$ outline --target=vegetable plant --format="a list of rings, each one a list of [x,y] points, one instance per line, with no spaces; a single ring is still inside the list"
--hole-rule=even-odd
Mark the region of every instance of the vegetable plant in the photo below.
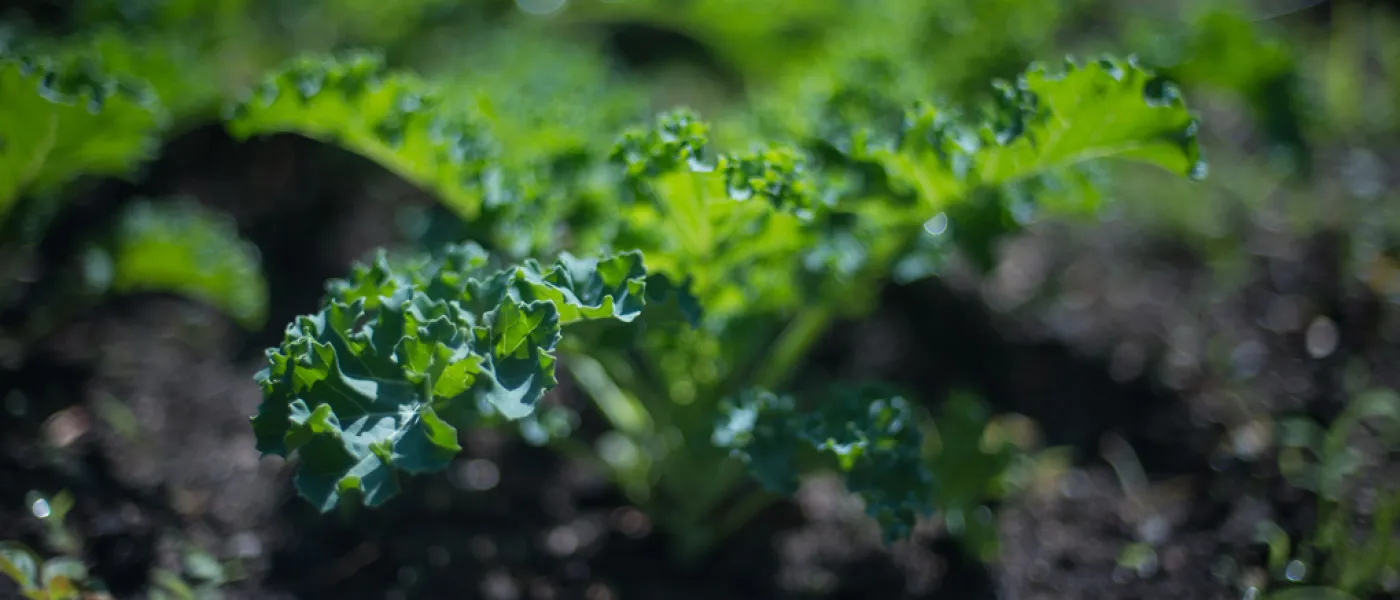
[[[376,160],[436,194],[461,218],[496,223],[537,215],[531,226],[560,236],[539,245],[512,243],[510,227],[418,255],[381,254],[330,285],[319,311],[293,321],[259,377],[265,400],[253,422],[262,452],[298,456],[297,489],[324,511],[352,497],[371,506],[390,500],[406,475],[444,469],[471,428],[529,417],[564,365],[612,422],[611,452],[598,452],[624,488],[682,536],[682,552],[699,553],[774,498],[744,485],[749,472],[768,490],[790,494],[799,475],[825,466],[839,472],[891,540],[907,535],[918,517],[934,513],[947,495],[922,444],[929,421],[904,394],[874,382],[791,382],[806,353],[835,319],[865,313],[881,283],[912,260],[936,272],[955,244],[975,251],[1017,224],[1018,212],[1090,205],[1097,200],[1086,163],[1111,159],[1141,162],[1194,179],[1206,174],[1195,138],[1198,125],[1173,85],[1131,60],[1107,58],[1033,66],[1015,81],[995,84],[994,102],[974,110],[948,108],[876,82],[827,75],[788,100],[790,119],[758,126],[728,123],[723,135],[743,142],[718,150],[718,129],[689,109],[672,110],[619,133],[610,147],[588,147],[568,181],[557,180],[549,162],[492,141],[493,118],[419,77],[389,69],[371,54],[299,58],[271,75],[227,113],[237,136],[293,132],[334,143]],[[831,73],[880,73],[881,57],[864,57],[855,65],[832,65]],[[717,527],[699,527],[721,510]],[[700,469],[713,477],[679,477]]]

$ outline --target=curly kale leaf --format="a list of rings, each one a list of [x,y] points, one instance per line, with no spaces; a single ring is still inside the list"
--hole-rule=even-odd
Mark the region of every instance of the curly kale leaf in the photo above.
[[[622,169],[624,202],[621,218],[625,225],[613,241],[612,246],[642,249],[653,271],[666,274],[673,282],[690,280],[690,290],[709,316],[721,320],[736,312],[791,306],[802,299],[792,258],[812,243],[798,207],[811,206],[813,194],[799,151],[775,146],[749,154],[715,155],[709,149],[708,125],[689,110],[678,110],[660,115],[651,126],[626,131],[610,156]],[[748,202],[753,196],[764,196],[769,202]]]
[[[1068,59],[1060,72],[1038,63],[1026,71],[1015,85],[1000,85],[1004,106],[1002,121],[995,130],[997,146],[988,148],[977,169],[984,183],[1000,183],[1097,158],[1112,157],[1140,161],[1195,178],[1205,177],[1206,168],[1197,140],[1198,123],[1187,109],[1175,85],[1140,67],[1135,61],[1103,58],[1082,64]]]
[[[500,190],[496,158],[499,151],[480,116],[449,103],[437,88],[411,74],[392,72],[385,67],[382,57],[368,53],[353,53],[334,58],[300,57],[271,75],[245,100],[229,108],[227,128],[236,137],[291,132],[338,145],[372,159],[401,176],[437,194],[441,200],[463,218],[473,218]]]
[[[624,132],[611,153],[611,159],[625,167],[627,177],[635,179],[651,176],[657,176],[684,169],[705,172],[713,169],[713,162],[708,145],[710,126],[691,110],[677,109],[658,116],[651,128],[635,128]]]
[[[718,447],[730,449],[732,453],[746,463],[753,477],[769,490],[786,495],[794,494],[799,484],[799,448],[795,442],[801,437],[795,400],[791,396],[775,394],[766,390],[750,389],[724,401],[721,406],[720,419],[712,436],[712,442]]]
[[[84,57],[31,56],[0,48],[0,218],[4,217],[21,195],[53,193],[82,175],[123,176],[153,156],[170,119],[147,84],[109,76]]]
[[[269,366],[257,375],[265,399],[252,421],[261,452],[287,456],[296,451],[302,458],[296,480],[298,491],[323,511],[335,507],[346,493],[359,493],[366,505],[380,505],[399,491],[398,472],[415,473],[440,470],[458,453],[457,430],[492,415],[514,420],[529,416],[541,396],[556,384],[554,353],[566,323],[592,319],[633,320],[645,302],[646,269],[638,252],[623,253],[596,260],[563,256],[549,269],[534,263],[492,271],[489,258],[478,246],[454,246],[435,260],[415,258],[393,260],[382,252],[371,263],[356,265],[348,279],[331,281],[323,310],[292,322],[281,345],[267,351]]]
[[[698,299],[691,293],[691,283],[690,279],[677,283],[673,281],[663,273],[653,273],[648,276],[646,290],[648,303],[666,308],[670,312],[680,317],[693,328],[699,328],[703,312]]]
[[[501,151],[500,160],[511,192],[508,201],[493,203],[472,222],[456,224],[457,239],[490,240],[494,252],[517,260],[530,256],[553,255],[565,249],[586,254],[606,248],[614,230],[621,225],[616,218],[616,171],[606,159],[618,133],[647,112],[648,101],[640,86],[611,77],[611,68],[603,57],[580,51],[577,44],[560,40],[549,42],[510,27],[473,41],[474,52],[457,58],[435,73],[445,95],[476,106]]]
[[[868,514],[878,521],[887,540],[908,537],[918,517],[934,513],[934,478],[923,456],[923,436],[910,402],[880,386],[835,387],[812,404],[811,410],[798,410],[794,398],[760,390],[749,390],[722,404],[720,421],[711,440],[718,446],[728,448],[748,465],[753,476],[769,490],[791,495],[796,489],[804,452],[814,450],[840,474],[847,489],[864,500]]]
[[[545,269],[537,262],[528,260],[519,272],[519,276],[527,285],[534,299],[550,301],[559,307],[561,321],[565,323],[610,317],[628,323],[639,315],[645,302],[646,271],[639,252],[617,255],[600,260],[576,257],[564,252],[551,268]]]
[[[798,211],[809,210],[814,202],[813,184],[802,175],[807,166],[805,157],[790,147],[776,145],[763,150],[726,156],[722,164],[728,193],[735,200],[744,201],[756,196],[766,199],[776,208]]]
[[[818,236],[817,251],[808,257],[817,268],[848,275],[864,268],[885,273],[884,258],[893,254],[894,277],[904,282],[940,272],[955,248],[983,269],[993,263],[996,242],[1039,214],[1083,214],[1099,207],[1098,181],[1112,160],[1140,162],[1198,179],[1207,171],[1196,136],[1199,126],[1172,84],[1130,60],[1103,59],[1081,63],[1070,59],[1058,71],[1037,63],[1012,83],[998,83],[994,102],[977,115],[957,108],[906,100],[923,94],[897,83],[900,70],[888,62],[873,61],[863,75],[831,84],[791,127],[823,157],[822,178],[834,182],[843,177],[866,185],[846,186],[823,181],[833,213],[850,215],[846,222],[834,221],[836,235]]]
[[[1082,64],[1068,59],[1062,71],[1052,72],[1046,65],[1035,64],[1014,83],[998,84],[998,104],[988,117],[972,128],[954,115],[922,103],[908,112],[902,138],[896,150],[874,152],[874,156],[897,177],[919,192],[927,208],[940,210],[978,186],[1000,186],[1102,158],[1117,158],[1147,163],[1194,178],[1204,177],[1206,169],[1197,140],[1198,124],[1171,83],[1138,66],[1136,62],[1104,58]]]

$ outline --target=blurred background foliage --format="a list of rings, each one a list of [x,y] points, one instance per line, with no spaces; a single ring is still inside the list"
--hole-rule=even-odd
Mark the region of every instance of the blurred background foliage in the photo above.
[[[807,363],[795,357],[761,376],[813,385],[834,375],[879,375],[911,387],[931,416],[929,458],[947,489],[940,524],[981,561],[1002,564],[1000,589],[1091,593],[1071,582],[1018,572],[1014,524],[1082,502],[1024,500],[1086,465],[1110,465],[1116,494],[1139,503],[1179,467],[1148,447],[1177,432],[1113,421],[1138,409],[1080,397],[1081,388],[1027,394],[1009,364],[969,365],[985,355],[949,356],[934,338],[953,330],[937,299],[951,293],[992,316],[985,336],[1058,344],[1120,382],[1146,379],[1191,417],[1188,439],[1208,438],[1212,476],[1233,477],[1222,462],[1242,461],[1250,478],[1284,477],[1318,505],[1294,524],[1277,508],[1247,557],[1213,574],[1246,595],[1304,582],[1359,596],[1396,592],[1400,551],[1394,548],[1393,446],[1380,427],[1352,453],[1333,423],[1393,418],[1400,325],[1400,221],[1394,192],[1400,113],[1400,14],[1386,3],[1361,1],[919,0],[316,0],[290,3],[271,0],[24,0],[8,3],[0,33],[0,94],[27,75],[10,56],[44,56],[145,83],[109,112],[55,116],[54,150],[36,171],[0,161],[0,238],[5,363],[18,379],[49,359],[44,345],[121,293],[165,292],[205,302],[248,331],[233,344],[244,357],[275,339],[286,317],[309,310],[320,283],[376,244],[428,250],[471,238],[513,258],[594,249],[627,232],[597,231],[617,202],[595,173],[622,131],[676,106],[689,106],[710,122],[714,147],[746,151],[756,139],[847,139],[853,132],[827,131],[820,103],[837,89],[877,129],[905,103],[923,99],[975,114],[996,101],[990,80],[1013,78],[1030,63],[1072,55],[1129,54],[1178,83],[1196,114],[1211,176],[1198,183],[1132,165],[1093,166],[1061,179],[997,191],[957,216],[951,248],[936,217],[887,283],[853,294],[846,314],[741,324],[745,335],[721,338],[687,330],[660,331],[624,353],[594,352],[586,341],[564,353],[571,388],[593,404],[556,402],[520,427],[525,439],[599,467],[670,539],[666,547],[696,562],[763,515],[776,499],[745,487],[742,469],[713,448],[685,444],[710,427],[693,398],[715,396],[787,324],[819,349]],[[378,50],[389,68],[414,72],[458,110],[482,116],[495,141],[490,151],[514,183],[509,201],[490,203],[472,220],[329,146],[271,156],[256,174],[235,171],[233,155],[207,152],[183,164],[170,158],[210,149],[221,119],[275,68],[298,55],[364,49]],[[1170,547],[1151,534],[1114,537],[1111,579],[1130,571],[1146,582],[1169,567]],[[882,318],[922,339],[883,366],[867,366],[857,354],[862,336],[880,338]],[[142,151],[143,168],[60,151],[95,135]],[[840,270],[870,249],[856,233],[813,251],[808,259]],[[33,126],[7,97],[0,97],[0,132],[17,140]],[[366,224],[303,230],[281,224],[367,210]],[[85,399],[109,423],[149,409]],[[1124,430],[1138,454],[1098,438],[1107,429]],[[648,343],[664,360],[629,378]],[[258,197],[325,196],[294,208]],[[783,309],[802,316],[800,297],[772,295]],[[1361,478],[1364,494],[1348,496],[1340,475]],[[831,591],[825,579],[808,575],[796,588]],[[1282,506],[1274,489],[1262,483],[1253,496]],[[463,468],[479,480],[488,464],[475,459]],[[913,363],[929,356],[949,359],[939,369]],[[29,429],[53,428],[55,407]],[[534,226],[545,220],[573,225],[564,231]]]

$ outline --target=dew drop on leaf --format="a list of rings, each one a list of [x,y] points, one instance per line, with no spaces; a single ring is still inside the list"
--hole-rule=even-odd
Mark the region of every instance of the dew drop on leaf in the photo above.
[[[51,509],[48,500],[40,497],[34,501],[31,507],[32,514],[39,519],[45,519],[51,515]]]
[[[1294,559],[1288,563],[1285,569],[1285,578],[1292,582],[1301,582],[1306,575],[1307,567],[1301,560]]]
[[[939,213],[924,223],[923,227],[925,232],[931,235],[941,235],[946,232],[948,225],[948,216],[944,213]]]
[[[265,82],[259,86],[256,93],[256,97],[263,107],[270,107],[276,101],[280,94],[280,90],[276,84],[272,82]]]
[[[297,78],[295,85],[303,100],[308,100],[319,94],[324,83],[323,75],[318,73],[306,73]]]

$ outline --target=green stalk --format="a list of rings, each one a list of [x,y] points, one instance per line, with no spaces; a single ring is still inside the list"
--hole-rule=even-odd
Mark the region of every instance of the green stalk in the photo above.
[[[783,385],[807,354],[811,346],[824,334],[832,316],[830,310],[824,306],[804,308],[785,328],[773,345],[771,351],[752,377],[753,385],[766,388],[774,388]]]

